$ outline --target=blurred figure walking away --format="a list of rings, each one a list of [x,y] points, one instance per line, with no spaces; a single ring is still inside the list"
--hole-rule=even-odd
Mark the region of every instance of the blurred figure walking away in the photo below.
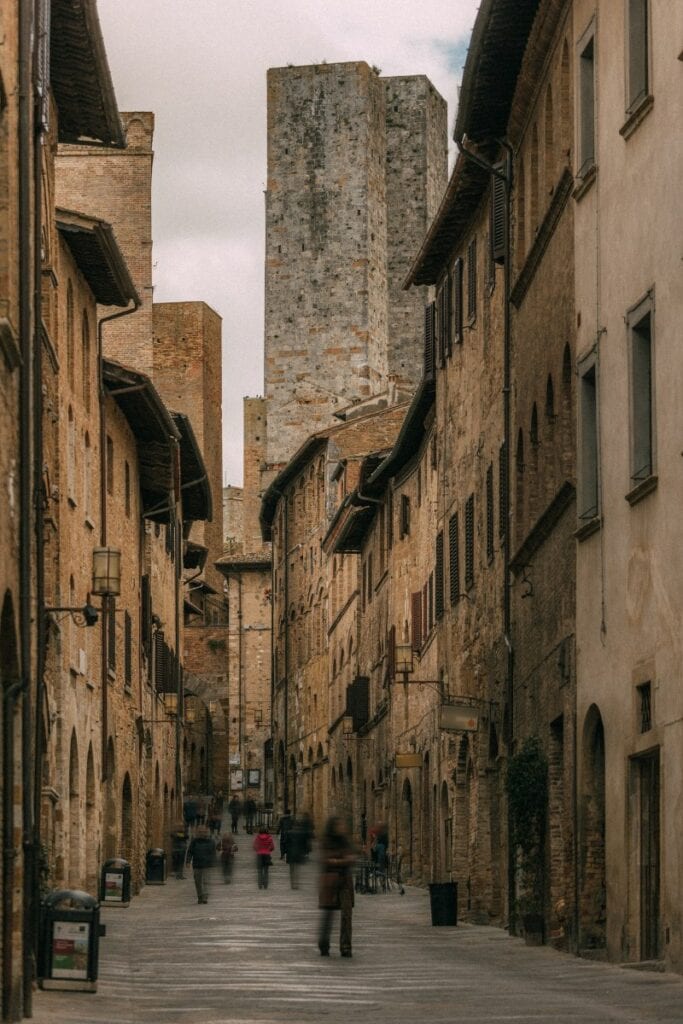
[[[231,818],[231,830],[233,834],[238,833],[239,818],[240,818],[242,807],[240,799],[235,794],[228,803],[228,808]]]
[[[274,849],[274,842],[272,837],[265,826],[258,832],[253,841],[253,848],[256,854],[257,860],[257,876],[259,889],[268,889],[268,870],[272,863],[271,855]]]
[[[198,810],[198,806],[196,798],[192,796],[187,796],[183,805],[183,816],[188,833],[192,831],[197,821]]]
[[[333,912],[337,909],[341,910],[340,931],[340,947],[341,957],[352,957],[352,910],[354,903],[354,893],[352,869],[356,856],[344,819],[340,816],[333,816],[328,820],[322,837],[321,854],[321,869],[319,893],[319,907],[323,910],[318,944],[321,956],[329,956]]]
[[[207,820],[207,824],[210,834],[218,837],[220,834],[222,826],[222,813],[218,808],[216,800],[214,798],[209,804]]]
[[[245,819],[245,829],[248,834],[252,833],[254,828],[257,809],[255,801],[251,798],[250,798],[245,801],[244,807]]]
[[[223,875],[223,880],[225,884],[231,883],[234,863],[234,856],[238,849],[233,838],[231,833],[224,833],[219,843],[220,858]]]
[[[208,829],[203,825],[199,825],[195,836],[192,840],[188,849],[187,860],[192,865],[196,890],[199,904],[208,903],[208,874],[215,861],[216,848],[214,840],[209,837]]]
[[[292,825],[292,818],[289,809],[286,808],[280,819],[277,830],[280,838],[279,841],[280,859],[285,858],[287,847],[287,837]]]
[[[308,851],[308,832],[304,821],[295,820],[288,832],[285,857],[290,870],[290,885],[292,889],[298,889],[300,865],[305,861]]]
[[[171,844],[172,870],[175,874],[176,879],[184,879],[184,864],[187,847],[188,833],[187,828],[183,822],[178,822],[170,832]]]

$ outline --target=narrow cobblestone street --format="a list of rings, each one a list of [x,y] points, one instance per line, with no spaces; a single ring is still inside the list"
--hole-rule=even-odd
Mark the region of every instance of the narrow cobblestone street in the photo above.
[[[171,877],[164,887],[146,887],[128,909],[103,909],[107,933],[100,946],[99,993],[39,992],[35,1000],[34,1024],[171,1024],[303,1024],[310,1021],[347,1022],[354,1016],[374,1024],[457,1021],[466,1024],[552,1022],[556,1024],[624,1022],[631,1024],[683,1021],[683,982],[675,976],[640,972],[581,960],[542,948],[529,948],[500,929],[487,927],[432,928],[426,891],[408,887],[405,894],[360,895],[355,899],[353,960],[340,959],[334,931],[331,959],[320,959],[315,942],[317,919],[314,866],[305,869],[300,890],[290,890],[287,867],[276,859],[268,892],[258,891],[248,837],[239,835],[240,849],[234,883],[225,886],[216,872],[207,906],[197,906],[190,872],[182,882]]]

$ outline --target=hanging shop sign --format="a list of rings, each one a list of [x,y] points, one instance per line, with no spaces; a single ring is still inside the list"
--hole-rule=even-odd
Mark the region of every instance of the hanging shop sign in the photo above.
[[[478,729],[479,719],[479,715],[478,711],[470,706],[460,705],[442,704],[440,710],[440,728],[445,731],[466,732],[476,732]]]
[[[420,768],[422,765],[422,754],[414,752],[398,753],[395,754],[395,760],[396,768],[399,769]]]

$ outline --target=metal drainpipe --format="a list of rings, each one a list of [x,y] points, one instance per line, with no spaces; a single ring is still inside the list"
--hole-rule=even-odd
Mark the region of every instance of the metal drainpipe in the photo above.
[[[176,794],[182,794],[182,742],[184,718],[184,685],[180,645],[181,630],[180,625],[180,595],[182,575],[182,528],[179,528],[178,511],[177,505],[181,502],[179,492],[175,497],[173,512],[173,524],[175,567],[175,619],[176,691],[177,695],[176,716],[176,747],[175,766]],[[174,450],[174,465],[179,467],[179,444],[178,440],[171,440]]]
[[[283,812],[289,809],[288,749],[289,701],[289,665],[288,642],[289,638],[288,619],[288,547],[289,539],[287,498],[282,492],[276,491],[283,503],[283,530],[282,547],[284,554],[283,579],[283,592],[285,616],[284,651],[284,672],[285,676],[284,697],[283,731],[284,735],[284,759]],[[273,697],[277,683],[273,672]],[[274,652],[275,631],[272,635],[272,644]]]
[[[238,623],[237,653],[238,657],[238,750],[240,754],[240,765],[242,772],[242,786],[243,794],[246,794],[246,752],[244,748],[244,732],[243,725],[244,721],[243,708],[244,691],[243,678],[242,633],[243,629],[242,582],[242,576],[240,572],[237,579],[238,593],[238,609],[237,613]]]
[[[98,383],[100,422],[100,545],[105,548],[107,541],[107,497],[106,398],[103,371],[103,324],[134,313],[139,309],[141,304],[139,299],[136,295],[133,299],[133,306],[99,319],[97,338]],[[101,676],[102,682],[101,705],[101,780],[106,783],[108,776],[107,752],[108,734],[108,614],[111,598],[103,597],[101,604]]]
[[[511,536],[510,477],[511,412],[511,300],[511,230],[512,146],[505,140],[495,140],[507,152],[505,173],[465,147],[462,139],[455,139],[457,148],[464,157],[503,182],[505,195],[504,262],[504,351],[503,384],[504,450],[503,468],[504,486],[508,507],[505,518],[503,542],[503,630],[507,654],[506,675],[506,697],[508,709],[508,728],[507,745],[510,754],[514,735],[514,652],[511,636],[511,603],[510,580]],[[514,927],[515,911],[514,889],[515,885],[515,864],[510,835],[511,822],[508,814],[507,824],[508,828],[508,926],[511,933]]]

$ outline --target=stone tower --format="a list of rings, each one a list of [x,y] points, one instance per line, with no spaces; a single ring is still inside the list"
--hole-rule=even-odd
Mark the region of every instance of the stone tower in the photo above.
[[[283,465],[310,434],[328,425],[335,411],[386,390],[390,380],[410,386],[420,379],[424,295],[402,292],[403,279],[431,221],[446,184],[447,166],[446,104],[425,76],[383,79],[364,62],[271,69],[268,73],[268,180],[266,212],[265,393],[267,404],[267,465]]]

